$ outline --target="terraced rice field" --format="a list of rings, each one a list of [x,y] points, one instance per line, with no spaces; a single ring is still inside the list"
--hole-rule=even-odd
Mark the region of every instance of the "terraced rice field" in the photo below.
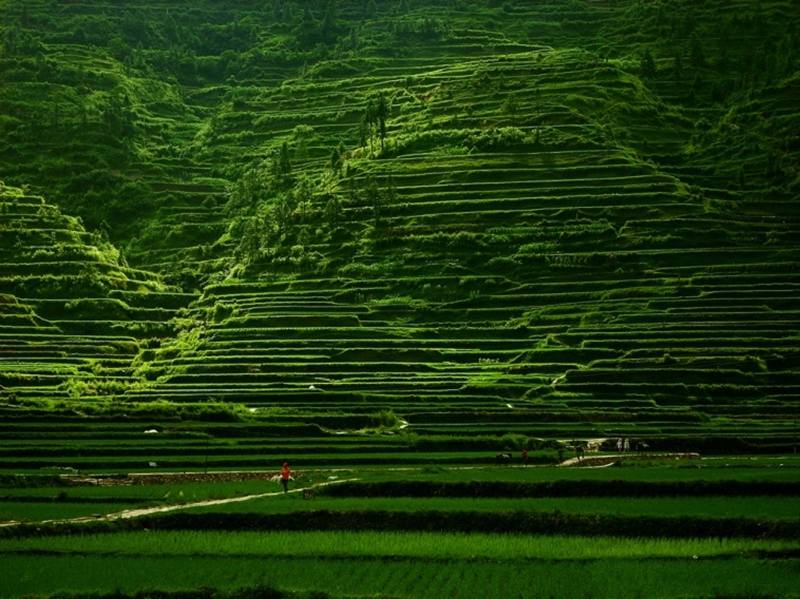
[[[588,104],[614,94],[635,105],[638,90],[622,71],[579,54],[537,50],[453,65],[438,64],[409,86],[397,87],[391,78],[312,83],[261,93],[244,112],[230,114],[218,127],[241,127],[242,118],[257,124],[260,114],[285,114],[284,132],[325,113],[337,94],[366,99],[379,91],[392,97],[389,144],[378,160],[363,160],[369,147],[352,151],[344,175],[297,217],[311,234],[300,254],[315,256],[316,272],[235,280],[208,286],[197,305],[193,343],[177,355],[169,348],[148,365],[159,393],[176,401],[193,401],[210,391],[227,400],[302,410],[350,410],[362,398],[372,407],[402,411],[412,430],[428,434],[471,428],[471,412],[500,414],[511,409],[523,435],[557,406],[567,423],[549,426],[540,436],[569,436],[575,417],[604,424],[583,429],[580,435],[625,435],[631,407],[639,407],[641,434],[691,433],[686,412],[675,414],[674,405],[687,404],[720,423],[714,433],[788,439],[797,385],[795,370],[796,304],[795,245],[765,246],[759,237],[774,229],[774,214],[758,225],[759,216],[713,211],[678,178],[612,146],[591,113],[579,111],[576,98]],[[475,86],[485,72],[535,109],[504,114],[495,84]],[[250,270],[285,268],[291,258],[271,249]],[[335,229],[322,216],[331,200],[342,206]],[[430,423],[425,412],[448,412],[447,425]],[[385,189],[385,205],[375,208],[374,186]],[[411,107],[421,103],[427,123]],[[795,227],[792,216],[780,226]],[[421,125],[426,134],[409,134]]]
[[[61,204],[81,210],[96,232],[88,233],[33,196],[7,192],[3,236],[16,251],[4,261],[4,326],[14,358],[4,366],[6,392],[35,399],[54,389],[63,397],[208,403],[209,398],[259,411],[267,406],[315,413],[395,410],[420,433],[447,428],[428,414],[449,412],[448,426],[471,425],[474,411],[497,415],[513,409],[522,433],[547,417],[545,437],[694,434],[694,429],[670,426],[701,414],[715,435],[753,438],[786,447],[797,387],[796,210],[784,193],[751,201],[762,157],[743,152],[740,161],[709,164],[716,150],[698,149],[700,120],[723,117],[709,99],[709,85],[692,84],[693,107],[661,54],[655,80],[646,79],[632,64],[617,33],[628,7],[591,3],[574,13],[560,5],[504,7],[477,15],[451,7],[411,7],[365,20],[350,52],[302,63],[249,53],[234,77],[223,78],[211,50],[183,62],[170,79],[140,65],[159,56],[157,47],[131,51],[126,65],[81,43],[69,43],[68,21],[54,23],[43,4],[23,13],[20,26],[47,41],[38,64],[18,55],[7,103],[9,114],[23,114],[31,92],[44,93],[54,106],[47,136],[41,123],[20,124],[7,174],[15,179],[63,172],[63,160],[35,169],[40,154],[50,155],[67,138],[76,181],[52,186]],[[742,124],[756,114],[790,116],[791,82],[768,89],[736,113]],[[90,362],[59,335],[80,336],[79,344],[136,342],[129,353]],[[210,32],[227,26],[225,8],[191,13]],[[85,173],[94,143],[107,148],[108,173]],[[87,181],[112,194],[87,211],[80,193]],[[269,20],[245,8],[253,22],[283,34],[281,9]],[[703,8],[674,10],[705,28],[710,14]],[[275,158],[286,144],[291,171],[275,177]],[[380,98],[387,111],[381,128],[365,119]],[[634,406],[653,416],[631,432],[629,410]],[[152,3],[132,20],[168,14],[167,5]],[[647,32],[664,17],[644,8],[639,24]],[[53,359],[15,359],[33,343]],[[764,18],[790,20],[791,9],[776,3]],[[701,63],[686,63],[684,77],[713,75]],[[72,79],[88,87],[93,104],[76,99]],[[104,372],[104,384],[88,383],[80,368]],[[123,244],[127,258],[103,247],[109,235]],[[346,4],[335,18],[348,23],[361,9]],[[751,33],[730,22],[738,43],[754,42]],[[117,219],[119,194],[136,197]],[[718,85],[731,83],[732,74],[714,73]],[[128,147],[107,134],[128,132]],[[255,31],[237,23],[243,41]],[[727,120],[719,133],[740,130]],[[45,277],[33,288],[28,275]]]
[[[58,591],[70,596],[89,591],[130,595],[152,588],[191,595],[201,585],[212,594],[247,592],[318,594],[333,597],[381,596],[404,597],[472,597],[476,588],[492,597],[513,595],[567,597],[579,593],[595,597],[633,597],[646,593],[661,597],[729,596],[756,591],[774,597],[795,597],[798,518],[792,506],[796,492],[796,459],[783,457],[777,460],[710,460],[688,471],[669,462],[652,461],[641,467],[594,469],[498,468],[339,472],[341,479],[310,471],[296,473],[297,492],[283,493],[278,482],[240,480],[225,483],[204,478],[154,476],[151,483],[95,487],[55,486],[43,479],[27,478],[27,487],[8,488],[15,477],[5,477],[0,511],[23,508],[60,489],[62,498],[49,506],[52,516],[64,518],[81,505],[98,510],[94,521],[68,524],[26,524],[0,528],[0,561],[19,575],[0,586],[2,597]],[[173,505],[174,511],[108,524],[100,515],[125,508],[127,503]],[[639,497],[602,497],[620,485],[628,485]],[[205,506],[192,502],[227,496],[235,501]],[[554,496],[571,488],[581,497]]]
[[[60,3],[7,1],[0,15],[0,557],[0,599],[30,596],[199,599],[415,597],[536,597],[798,597],[797,435],[800,320],[797,188],[797,6],[787,1],[686,2],[383,2],[225,2]],[[292,493],[281,495],[276,469],[288,460],[296,474]],[[171,508],[169,512],[106,520],[123,509]],[[210,498],[243,500],[203,506]]]

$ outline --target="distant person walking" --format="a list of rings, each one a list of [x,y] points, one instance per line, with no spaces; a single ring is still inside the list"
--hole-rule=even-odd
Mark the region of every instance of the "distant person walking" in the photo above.
[[[291,477],[291,471],[288,462],[284,462],[281,472],[281,483],[284,489],[284,493],[288,491],[288,484]]]
[[[621,438],[619,438],[616,443],[616,446],[617,452],[622,452],[623,446],[623,442]]]
[[[630,443],[628,438],[625,438],[623,445],[623,450],[626,454],[627,453],[630,451]]]
[[[527,465],[528,457],[528,451],[527,449],[523,449],[521,453],[521,458],[522,464],[523,466]]]

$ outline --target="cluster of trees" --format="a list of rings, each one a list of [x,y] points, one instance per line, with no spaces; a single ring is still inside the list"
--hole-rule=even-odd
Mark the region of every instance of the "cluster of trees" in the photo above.
[[[370,98],[367,103],[365,110],[359,125],[359,145],[362,147],[369,145],[371,155],[374,154],[374,145],[376,138],[380,141],[380,148],[382,153],[385,148],[385,140],[387,133],[387,127],[386,122],[390,112],[389,103],[384,92],[380,92],[375,98]]]
[[[392,209],[396,205],[398,196],[395,182],[391,176],[379,179],[370,173],[360,178],[352,178],[345,181],[347,204],[369,211],[374,229],[380,229],[392,215]]]
[[[23,28],[20,21],[12,20],[9,25],[0,29],[0,56],[5,55],[9,57],[26,56],[34,55],[42,49],[42,43],[40,37],[34,32]]]
[[[305,60],[329,56],[332,52],[338,56],[355,53],[362,44],[361,37],[366,19],[374,19],[378,29],[400,37],[419,36],[432,39],[441,35],[448,28],[441,17],[405,17],[410,9],[406,0],[379,7],[375,0],[357,0],[354,4],[346,5],[333,1],[268,0],[258,6],[228,5],[224,3],[202,4],[189,10],[151,7],[144,5],[128,6],[118,13],[102,12],[74,14],[37,10],[35,15],[30,14],[25,3],[9,10],[8,25],[0,34],[0,46],[8,56],[34,55],[45,43],[69,43],[109,48],[111,55],[131,69],[143,69],[150,75],[169,74],[188,84],[195,84],[199,81],[221,81],[238,71],[251,58],[275,54],[276,59],[301,66]],[[272,43],[266,48],[260,42],[271,34],[280,34],[279,47]],[[379,19],[384,13],[388,19]]]
[[[733,80],[732,86],[717,86],[714,95],[716,101],[723,100],[733,88],[744,89],[772,84],[784,77],[791,76],[796,70],[800,39],[795,21],[767,14],[758,2],[749,10],[737,10],[721,15],[715,11],[712,16],[707,12],[713,8],[702,2],[686,4],[668,0],[660,3],[635,3],[626,12],[626,18],[622,22],[638,22],[637,28],[652,33],[657,41],[652,49],[648,48],[640,54],[639,70],[644,79],[657,78],[657,46],[671,47],[670,53],[662,58],[671,57],[671,76],[677,82],[688,80],[695,92],[702,87],[702,77],[698,80],[697,71],[710,71],[718,79]],[[713,16],[713,30],[709,20]]]
[[[355,174],[342,179],[346,149],[342,144],[332,149],[328,172],[315,179],[294,170],[290,159],[291,149],[285,141],[262,166],[246,172],[231,189],[226,210],[232,222],[227,233],[236,244],[235,257],[244,266],[256,264],[279,271],[298,268],[313,269],[324,267],[323,257],[313,250],[314,240],[324,236],[342,235],[347,232],[343,228],[346,207],[368,217],[368,221],[375,230],[381,229],[390,217],[398,198],[396,185],[391,177],[380,179],[372,174]],[[330,183],[340,179],[341,192],[335,190]]]
[[[449,29],[446,21],[438,17],[407,17],[394,20],[389,24],[390,29],[400,41],[406,40],[410,37],[421,37],[428,40],[437,39],[446,34]]]
[[[320,216],[321,195],[317,189],[318,185],[305,174],[297,174],[293,169],[289,144],[285,140],[261,166],[247,171],[230,190],[226,211],[231,219],[228,234],[237,245],[233,256],[245,266],[259,262],[269,262],[275,267],[311,267],[322,258],[308,250]]]

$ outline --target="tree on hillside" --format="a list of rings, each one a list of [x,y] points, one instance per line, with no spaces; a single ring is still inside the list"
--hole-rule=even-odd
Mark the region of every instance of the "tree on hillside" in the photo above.
[[[311,48],[315,44],[322,40],[320,27],[314,18],[309,6],[306,3],[301,18],[294,28],[293,33],[300,46],[304,48]]]
[[[281,146],[276,165],[277,174],[284,176],[289,175],[292,169],[290,160],[288,143],[284,141]]]
[[[700,40],[696,33],[693,33],[690,42],[690,63],[693,68],[701,68],[706,65],[705,54]]]
[[[22,4],[20,11],[19,18],[19,22],[23,28],[30,28],[32,25],[28,9],[27,4]]]
[[[119,29],[124,39],[132,44],[139,42],[145,45],[149,45],[151,41],[151,25],[155,23],[155,20],[150,20],[143,10],[138,10],[134,13],[128,10],[123,13],[119,26]]]
[[[377,98],[370,98],[366,105],[365,110],[359,125],[359,146],[362,147],[369,145],[370,150],[370,154],[373,154],[375,137],[379,138],[382,152],[384,149],[387,132],[387,119],[389,115],[389,105],[384,93],[381,91]]]
[[[276,0],[273,5],[272,20],[276,23],[284,23],[286,19],[285,16],[283,4],[280,0]]]
[[[386,121],[389,115],[389,109],[388,102],[385,96],[384,92],[380,92],[375,107],[375,118],[377,123],[381,144],[381,151],[383,152],[384,148],[384,144],[387,132]]]
[[[293,135],[295,148],[294,154],[297,161],[300,162],[305,162],[309,157],[309,152],[308,148],[309,142],[314,136],[314,130],[311,126],[302,124],[296,126],[293,131]]]
[[[515,94],[509,94],[506,99],[502,107],[504,112],[510,116],[515,117],[519,110],[519,100]]]
[[[307,176],[302,176],[298,184],[295,188],[296,211],[303,222],[307,221],[311,211],[313,196],[313,191],[311,183]]]
[[[332,194],[329,198],[325,206],[323,214],[324,219],[332,230],[338,228],[341,222],[343,211],[341,203],[337,196]]]
[[[719,56],[715,66],[720,73],[725,73],[729,70],[730,64],[729,50],[730,42],[729,35],[726,27],[723,26],[720,32],[718,42],[719,52]]]
[[[652,54],[648,48],[642,54],[640,58],[640,72],[643,79],[652,79],[656,77],[657,71],[655,61]]]
[[[696,93],[700,91],[704,85],[704,81],[700,73],[696,73],[692,85],[692,91]]]
[[[331,153],[329,165],[331,170],[334,175],[341,176],[342,166],[342,157],[338,147],[334,147]]]
[[[364,203],[371,207],[375,228],[379,227],[382,223],[382,219],[384,215],[385,205],[385,197],[374,176],[369,175],[362,189]]]
[[[103,113],[104,119],[110,133],[119,139],[134,134],[135,118],[131,100],[127,93],[123,94],[114,93],[110,96]]]
[[[380,116],[382,110],[386,110],[385,105],[382,109],[379,104],[380,100],[372,98],[368,102],[365,110],[364,119],[370,150],[370,155],[374,154],[374,144],[377,137],[380,141],[383,150],[383,140],[385,136],[385,119]]]
[[[258,208],[258,206],[271,194],[270,180],[263,171],[253,169],[246,172],[229,191],[225,211],[230,218],[247,214],[253,214]]]
[[[391,216],[393,207],[396,203],[397,199],[397,189],[393,178],[391,177],[384,181],[383,185],[380,185],[375,177],[370,174],[367,177],[361,189],[362,201],[371,208],[375,227],[377,228],[383,225],[384,219]]]
[[[673,75],[675,82],[681,82],[683,75],[683,64],[680,52],[676,52],[674,58]]]
[[[376,110],[374,102],[371,98],[367,103],[359,128],[359,137],[360,145],[365,148],[368,143],[369,145],[371,155],[373,151],[373,140],[374,128],[376,117]]]
[[[331,0],[328,4],[320,29],[320,32],[323,43],[329,44],[335,41],[337,30],[338,28],[336,18],[336,4],[335,0]]]
[[[294,213],[296,206],[295,196],[293,192],[289,191],[280,196],[274,206],[272,213],[279,234],[284,235],[288,233],[292,223],[292,214]]]

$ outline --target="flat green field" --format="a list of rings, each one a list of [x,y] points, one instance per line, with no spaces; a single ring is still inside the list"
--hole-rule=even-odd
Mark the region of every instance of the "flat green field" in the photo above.
[[[4,572],[15,572],[13,579],[4,578],[1,597],[10,598],[33,593],[48,594],[60,591],[75,593],[120,591],[130,593],[146,589],[179,590],[201,587],[235,587],[266,583],[284,589],[323,589],[335,595],[377,595],[420,598],[473,597],[477,588],[483,597],[624,597],[772,596],[795,597],[800,586],[800,571],[796,559],[767,559],[745,556],[752,548],[720,556],[703,552],[695,542],[675,546],[666,557],[658,547],[634,540],[575,539],[564,554],[552,549],[560,543],[550,538],[527,539],[527,546],[539,546],[547,557],[539,558],[525,552],[507,558],[485,557],[486,539],[467,536],[454,540],[459,556],[448,556],[444,550],[435,555],[419,555],[417,550],[407,549],[412,555],[404,554],[403,548],[421,542],[439,544],[437,537],[420,539],[416,534],[387,539],[379,555],[371,555],[373,539],[358,537],[355,543],[361,547],[355,558],[337,547],[341,538],[328,538],[324,547],[306,546],[303,537],[274,537],[279,547],[248,548],[247,555],[229,555],[227,543],[217,551],[211,544],[220,539],[199,534],[197,538],[205,549],[200,555],[186,555],[185,546],[170,545],[153,554],[162,538],[155,536],[138,549],[123,549],[124,555],[114,555],[101,547],[89,552],[19,553],[5,548],[0,560]],[[239,535],[232,542],[238,546],[248,538]]]
[[[338,498],[319,495],[312,501],[305,501],[298,497],[256,499],[250,502],[234,503],[228,505],[191,508],[190,513],[226,512],[280,514],[326,510],[330,511],[371,510],[394,512],[440,511],[491,512],[561,512],[565,514],[584,514],[669,517],[690,516],[705,518],[758,518],[782,520],[791,519],[800,520],[797,498],[740,496],[736,497],[706,497],[604,498],[590,497],[584,498],[488,499],[385,498]]]
[[[1,578],[0,599],[59,593],[67,597],[87,593],[147,596],[148,591],[192,593],[238,593],[249,587],[266,596],[326,597],[469,598],[479,589],[482,597],[624,598],[751,597],[795,598],[800,587],[800,542],[794,532],[800,519],[797,495],[780,491],[798,480],[796,458],[788,455],[780,459],[738,460],[704,460],[689,468],[655,460],[624,468],[439,468],[302,473],[286,495],[275,482],[217,483],[206,482],[68,489],[70,502],[33,502],[57,493],[58,487],[2,488],[3,510],[29,510],[29,524],[0,528],[0,569],[16,575]],[[496,489],[501,493],[543,485],[585,489],[584,495],[571,497],[497,497],[487,498],[420,496],[454,488]],[[88,508],[104,514],[132,506],[172,505],[172,512],[110,522],[98,517],[87,523],[49,524],[36,521],[82,515]],[[548,534],[513,532],[515,518],[528,519],[538,514],[555,525]],[[686,495],[727,485],[759,490],[751,495]],[[600,497],[619,481],[653,496]],[[483,526],[510,521],[511,533],[468,532],[470,522]],[[620,528],[616,534],[579,534],[576,523]],[[366,488],[371,493],[407,491],[408,497],[355,496]],[[262,497],[203,506],[207,499],[239,499],[252,494]],[[721,522],[732,527],[725,532],[712,527]],[[302,491],[312,488],[316,497],[305,499]],[[657,496],[666,488],[673,490],[673,496]]]

